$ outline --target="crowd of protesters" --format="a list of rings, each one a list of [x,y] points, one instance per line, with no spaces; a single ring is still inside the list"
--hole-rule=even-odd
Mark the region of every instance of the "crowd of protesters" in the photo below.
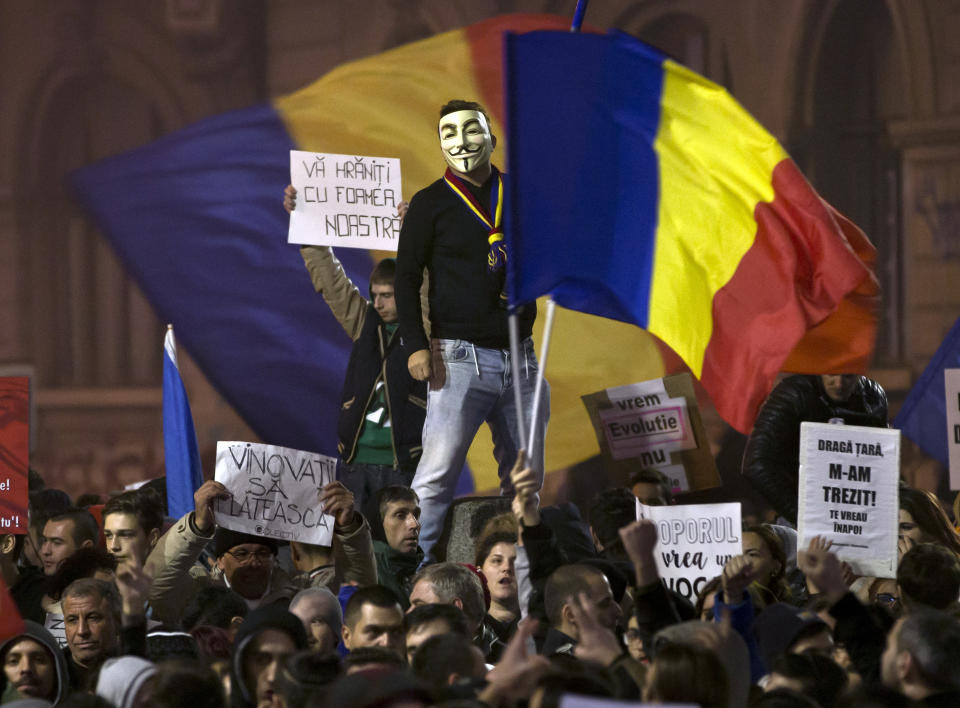
[[[33,478],[28,535],[0,535],[0,572],[24,621],[23,631],[0,641],[3,705],[230,708],[474,706],[553,708],[572,695],[625,702],[682,703],[711,708],[960,706],[960,538],[936,498],[916,489],[901,489],[899,565],[896,579],[856,578],[821,537],[797,549],[797,452],[801,421],[887,425],[886,397],[878,386],[859,376],[791,376],[778,385],[761,411],[743,457],[743,474],[774,509],[781,523],[744,525],[741,552],[700,589],[695,605],[671,590],[658,575],[656,525],[636,518],[636,499],[648,505],[674,504],[671,488],[659,470],[638,469],[626,487],[600,491],[583,517],[574,505],[541,508],[544,436],[550,399],[545,392],[531,461],[520,448],[514,384],[528,407],[538,366],[530,337],[536,307],[520,312],[520,376],[511,373],[504,292],[506,255],[500,223],[502,178],[489,161],[496,144],[485,110],[475,103],[454,100],[441,108],[438,135],[448,169],[443,178],[412,198],[400,238],[398,260],[379,263],[369,281],[369,300],[347,276],[329,247],[307,246],[301,251],[312,280],[353,342],[338,422],[339,480],[320,488],[316,505],[335,520],[331,547],[277,541],[216,526],[213,504],[231,493],[219,482],[208,480],[194,494],[195,509],[179,519],[166,519],[163,495],[149,485],[108,499],[75,500]],[[513,506],[476,502],[469,532],[445,521],[466,451],[483,421],[491,426],[502,490]],[[288,212],[297,207],[292,185],[283,196]],[[465,558],[444,551],[470,548]]]
[[[62,491],[46,488],[32,491],[29,534],[0,536],[0,570],[24,620],[23,632],[0,642],[2,704],[30,706],[335,706],[558,706],[562,695],[573,694],[633,702],[683,702],[710,708],[757,706],[960,706],[960,537],[934,495],[903,487],[897,580],[858,579],[821,538],[798,550],[795,533],[786,523],[744,527],[743,554],[730,559],[720,577],[703,586],[695,607],[660,581],[655,558],[656,526],[634,519],[636,497],[651,505],[675,503],[666,481],[655,469],[638,471],[630,486],[599,493],[582,520],[573,506],[540,508],[537,475],[521,456],[511,475],[516,494],[509,513],[479,504],[471,562],[424,562],[419,546],[420,510],[416,494],[407,486],[381,488],[368,518],[355,508],[353,495],[337,481],[320,490],[318,504],[336,520],[332,548],[288,544],[215,526],[212,501],[230,492],[216,481],[206,481],[195,494],[195,510],[179,519],[165,519],[163,497],[151,486],[121,493],[102,504],[79,509]]]

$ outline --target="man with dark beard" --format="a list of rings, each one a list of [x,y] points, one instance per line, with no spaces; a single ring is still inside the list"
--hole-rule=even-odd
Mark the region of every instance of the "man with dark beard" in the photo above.
[[[13,700],[27,698],[47,700],[54,704],[65,697],[70,689],[66,657],[60,650],[54,637],[39,624],[27,620],[21,633],[0,643],[0,665],[4,666],[0,678],[0,703],[6,703]]]
[[[268,605],[250,613],[240,626],[234,639],[231,664],[231,689],[230,704],[232,708],[267,708],[277,704],[275,700],[275,681],[287,657],[307,648],[307,638],[301,620],[279,605]]]

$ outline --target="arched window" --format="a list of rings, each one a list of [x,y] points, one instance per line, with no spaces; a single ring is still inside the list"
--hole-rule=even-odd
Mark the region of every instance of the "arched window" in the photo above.
[[[156,386],[159,380],[162,330],[147,301],[119,262],[111,247],[81,210],[70,191],[66,176],[75,168],[151,141],[163,132],[153,103],[127,84],[103,75],[83,73],[67,77],[39,101],[38,115],[26,131],[36,138],[24,140],[20,203],[32,211],[21,218],[26,238],[24,259],[29,285],[23,320],[32,355],[44,388]],[[120,201],[129,195],[119,193],[114,197]]]
[[[795,130],[790,151],[821,195],[860,226],[877,248],[876,272],[882,288],[882,306],[875,361],[879,364],[894,364],[903,356],[901,327],[902,305],[900,262],[900,157],[890,142],[887,126],[891,119],[904,117],[905,85],[891,19],[884,2],[838,2],[825,27],[820,28],[801,56],[812,60],[812,71],[805,87],[801,81],[801,96],[798,105],[808,107],[796,115],[805,115],[805,123]]]

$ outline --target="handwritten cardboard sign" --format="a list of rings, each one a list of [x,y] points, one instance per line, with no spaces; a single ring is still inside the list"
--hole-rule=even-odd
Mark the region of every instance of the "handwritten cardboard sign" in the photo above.
[[[658,506],[647,506],[637,501],[637,519],[650,519],[657,525],[658,543],[654,553],[661,578],[667,586],[693,602],[705,583],[722,573],[723,567],[731,557],[742,553],[741,503]]]
[[[0,377],[0,534],[27,534],[29,430],[29,377]]]
[[[607,389],[607,395],[613,407],[599,410],[604,433],[613,458],[619,460],[637,457],[656,451],[670,452],[695,448],[696,444],[684,397],[668,397],[661,378],[653,381]]]
[[[400,161],[396,158],[390,158],[310,152],[290,150],[291,183],[297,190],[297,204],[290,216],[288,242],[292,243],[396,251],[401,223],[396,210],[402,199]]]
[[[900,431],[892,429],[805,422],[801,424],[798,512],[798,548],[805,548],[812,537],[819,535],[833,542],[833,549],[842,560],[847,561],[857,575],[896,578],[899,498]]]
[[[670,479],[675,493],[719,486],[720,480],[713,457],[710,453],[689,374],[685,373],[643,382],[611,388],[581,397],[595,429],[605,466],[626,479],[631,472],[644,468],[656,468]]]
[[[960,369],[944,369],[945,387],[945,404],[947,428],[947,438],[950,490],[960,490]]]
[[[233,441],[220,441],[217,447],[215,478],[231,491],[232,499],[217,499],[214,507],[216,523],[229,529],[277,539],[327,546],[331,546],[334,523],[333,517],[321,513],[317,499],[318,491],[335,479],[336,458],[277,446]]]

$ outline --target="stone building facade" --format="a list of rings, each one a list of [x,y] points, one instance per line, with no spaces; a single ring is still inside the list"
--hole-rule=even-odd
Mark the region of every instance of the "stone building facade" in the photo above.
[[[52,483],[73,493],[109,489],[163,473],[159,388],[163,326],[112,251],[72,198],[64,178],[71,169],[147,142],[201,118],[294,91],[340,63],[510,11],[573,14],[574,0],[39,0],[0,0],[0,372],[33,374],[33,465]],[[585,19],[596,28],[614,27],[643,38],[699,72],[726,86],[787,148],[821,193],[864,228],[878,248],[877,270],[885,292],[874,375],[900,400],[960,313],[960,47],[960,0],[593,0]],[[181,361],[206,466],[212,465],[215,440],[254,437],[183,352]],[[910,461],[907,474],[924,487],[935,484],[936,466]]]

